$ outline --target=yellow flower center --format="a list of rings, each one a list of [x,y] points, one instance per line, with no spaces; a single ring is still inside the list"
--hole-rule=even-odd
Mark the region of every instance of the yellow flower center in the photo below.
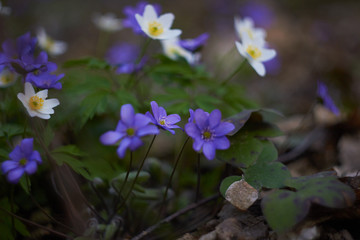
[[[254,59],[255,59],[259,58],[262,54],[259,48],[255,46],[251,45],[249,45],[246,50],[247,53]]]
[[[44,104],[44,99],[40,98],[39,97],[35,95],[36,96],[32,96],[29,100],[29,105],[30,109],[34,110],[38,110],[42,108]]]
[[[4,83],[5,84],[9,83],[13,81],[13,78],[11,76],[7,75],[2,75],[0,78],[0,82]]]
[[[204,133],[203,131],[203,139],[207,140],[211,139],[212,135],[213,134],[209,131],[205,131]]]
[[[27,159],[23,158],[19,161],[19,164],[22,166],[26,165],[27,161]]]
[[[162,125],[166,125],[165,119],[162,119],[158,122]]]
[[[162,34],[164,30],[161,24],[161,23],[154,21],[149,23],[149,34],[153,36],[158,36]]]
[[[129,136],[133,136],[135,134],[135,130],[132,128],[128,128],[126,131],[127,135]]]

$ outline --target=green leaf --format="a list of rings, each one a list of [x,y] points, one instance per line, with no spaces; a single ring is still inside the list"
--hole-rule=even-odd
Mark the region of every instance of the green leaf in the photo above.
[[[20,182],[20,185],[23,189],[28,195],[30,194],[31,184],[30,178],[26,179],[28,177],[24,175],[20,178],[19,184]],[[27,182],[28,180],[28,184]]]
[[[52,151],[54,153],[65,153],[74,156],[81,157],[86,156],[86,153],[82,152],[77,146],[73,145],[64,145],[66,146],[61,146],[57,148]]]
[[[229,137],[231,144],[229,149],[217,152],[217,158],[230,164],[234,165],[238,167],[245,168],[253,164],[257,160],[263,149],[263,145],[261,141],[245,133],[239,132],[236,135]]]
[[[195,102],[198,106],[200,108],[204,110],[204,111],[211,112],[213,109],[214,111],[215,106],[221,103],[221,101],[213,96],[205,95],[200,94],[195,97]]]
[[[24,127],[20,125],[16,124],[2,124],[0,130],[0,137],[4,137],[11,138],[13,136],[19,135],[24,133]]]
[[[263,187],[268,188],[279,188],[283,187],[286,179],[291,178],[291,175],[289,171],[286,166],[279,162],[274,162],[268,163],[258,162],[248,168],[243,170],[244,172],[244,179],[252,186],[258,190]]]
[[[243,178],[240,176],[229,176],[222,180],[222,181],[220,185],[220,192],[225,199],[225,196],[226,192],[231,184],[237,181],[239,181]]]
[[[52,155],[56,162],[59,166],[63,165],[65,163],[72,168],[75,172],[79,174],[85,178],[89,180],[92,180],[93,178],[84,163],[73,156],[68,154],[69,153],[57,152],[53,152]]]
[[[261,153],[258,158],[256,162],[258,163],[261,162],[266,163],[264,162],[269,162],[276,161],[278,158],[278,152],[276,148],[272,142],[267,140],[263,140],[262,142],[263,148]]]
[[[106,226],[104,236],[104,240],[111,240],[116,232],[118,228],[118,226],[113,222],[112,222]]]
[[[348,186],[341,182],[334,176],[318,176],[310,176],[292,179],[292,186],[297,186],[297,191],[279,190],[268,194],[262,201],[262,209],[265,217],[270,226],[277,232],[284,232],[289,230],[298,223],[303,220],[308,213],[310,209],[311,204],[316,203],[316,204],[331,208],[344,208],[352,205],[356,198],[354,191]]]
[[[0,157],[4,159],[9,159],[9,155],[8,157],[9,153],[9,152],[3,149],[0,149]]]

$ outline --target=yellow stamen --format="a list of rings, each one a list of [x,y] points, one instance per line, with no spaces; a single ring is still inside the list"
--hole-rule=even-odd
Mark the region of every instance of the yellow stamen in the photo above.
[[[44,99],[40,98],[39,97],[35,95],[36,96],[32,96],[29,100],[29,107],[33,110],[38,110],[42,108],[44,104]]]
[[[212,133],[208,131],[205,131],[203,134],[203,138],[206,140],[210,139],[212,137]]]
[[[158,122],[162,125],[165,125],[166,123],[164,119],[163,119]]]
[[[246,50],[247,53],[254,59],[255,59],[259,58],[262,54],[259,48],[255,46],[251,45],[249,45]]]
[[[135,130],[132,128],[128,128],[126,131],[127,135],[129,136],[133,136],[135,134]]]
[[[161,23],[154,21],[149,23],[149,34],[153,36],[158,36],[162,34],[164,30],[161,24]]]
[[[26,165],[27,161],[27,159],[23,158],[19,161],[19,164],[22,166]]]

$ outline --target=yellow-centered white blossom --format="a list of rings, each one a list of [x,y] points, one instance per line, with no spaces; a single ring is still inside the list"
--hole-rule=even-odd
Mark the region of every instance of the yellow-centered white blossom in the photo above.
[[[242,56],[247,59],[250,64],[254,69],[260,76],[265,76],[266,71],[263,62],[269,61],[270,60],[276,56],[276,51],[272,49],[267,49],[262,43],[250,40],[248,37],[245,37],[242,43],[238,42],[234,43],[236,44],[237,49]]]
[[[246,17],[243,19],[236,17],[234,21],[235,25],[235,30],[238,36],[241,40],[242,41],[246,38],[250,39],[251,41],[255,42],[259,45],[264,45],[265,43],[266,32],[264,29],[260,28],[255,28],[254,25],[252,18]]]
[[[32,83],[26,82],[25,85],[25,94],[21,93],[17,94],[18,99],[21,101],[31,117],[38,117],[44,119],[49,119],[51,114],[55,113],[54,112],[53,108],[59,105],[60,104],[58,100],[59,99],[46,99],[48,94],[48,90],[46,89],[35,93],[35,91],[31,84]]]
[[[162,15],[158,17],[156,11],[152,5],[148,4],[145,8],[143,15],[137,14],[135,15],[136,19],[142,30],[146,35],[153,39],[157,39],[164,40],[171,39],[177,37],[181,34],[181,30],[177,29],[170,29],[174,19],[174,15],[171,13],[167,13]]]
[[[39,28],[37,31],[37,37],[40,48],[41,48],[50,54],[50,55],[55,56],[63,54],[67,49],[67,45],[65,42],[52,39],[53,38],[49,37],[43,28]]]

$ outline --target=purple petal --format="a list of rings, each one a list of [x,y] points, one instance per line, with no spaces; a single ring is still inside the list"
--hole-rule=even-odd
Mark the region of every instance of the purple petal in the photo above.
[[[116,128],[115,131],[121,133],[121,132],[125,132],[126,131],[128,127],[120,120],[118,123]]]
[[[205,156],[208,160],[210,160],[214,159],[215,155],[215,146],[213,142],[205,142],[203,146],[203,152]]]
[[[107,145],[112,145],[118,142],[121,138],[125,136],[125,134],[124,133],[120,133],[115,131],[109,131],[100,136],[100,140],[102,144]]]
[[[216,109],[214,110],[210,113],[209,120],[209,127],[212,129],[219,125],[219,124],[221,121],[221,114],[220,110]]]
[[[24,155],[27,157],[31,156],[31,155],[33,151],[33,138],[26,138],[21,141],[20,148]]]
[[[7,174],[7,177],[8,181],[15,184],[16,183],[18,183],[19,179],[20,179],[24,172],[24,169],[22,168],[19,168],[15,169],[11,171]]]
[[[197,139],[196,137],[193,143],[193,149],[198,152],[200,151],[204,144],[204,142],[199,136]]]
[[[1,164],[1,168],[4,175],[5,174],[10,171],[18,167],[19,167],[19,163],[15,161],[9,160],[5,161]]]
[[[159,130],[156,126],[152,125],[148,125],[146,126],[145,126],[137,130],[137,136],[141,137],[147,135],[154,135],[159,133]]]
[[[124,158],[126,153],[126,149],[130,146],[131,142],[131,138],[125,137],[127,138],[125,138],[121,141],[119,146],[117,150],[117,153],[120,158]]]
[[[154,101],[152,101],[151,104],[152,112],[154,117],[156,121],[159,119],[159,109],[158,104]]]
[[[194,110],[193,109],[189,109],[189,113],[190,115],[188,119],[188,122],[191,123],[194,121]]]
[[[224,137],[216,137],[213,141],[214,144],[216,149],[219,149],[224,150],[229,148],[230,146],[230,141],[226,138],[228,137],[222,136]]]
[[[162,107],[159,107],[159,118],[157,119],[159,119],[163,118],[167,116],[166,110]]]
[[[181,121],[181,117],[177,114],[171,114],[167,116],[166,121],[169,125],[170,125],[174,124],[180,121]]]
[[[20,161],[24,156],[19,145],[17,146],[15,146],[15,147],[11,153],[10,152],[9,156],[11,160]]]
[[[35,173],[37,169],[37,163],[34,161],[29,161],[25,166],[25,172],[30,175],[31,174]]]
[[[147,125],[151,122],[151,119],[145,115],[143,114],[138,113],[136,114],[135,114],[134,118],[134,122],[132,124],[133,127],[138,129],[143,127]]]
[[[208,125],[208,120],[209,116],[201,109],[196,109],[198,110],[195,110],[194,116],[195,122],[199,129],[203,129],[207,127]]]
[[[194,139],[199,138],[197,137],[201,137],[201,133],[196,124],[194,123],[187,123],[185,126],[185,131],[187,135]]]
[[[131,143],[129,147],[131,151],[135,151],[135,150],[143,145],[143,143],[139,137],[134,137],[131,139]]]
[[[121,107],[121,120],[128,126],[132,126],[133,124],[135,113],[133,108],[131,104],[126,104]]]
[[[232,123],[228,122],[222,122],[214,129],[215,131],[215,135],[218,136],[223,136],[231,132],[235,127]]]
[[[145,117],[146,115],[149,119],[150,117],[150,119],[153,124],[157,124],[157,122],[151,113],[149,111],[145,113]]]
[[[33,150],[33,152],[29,159],[31,161],[35,161],[39,164],[43,163],[42,162],[42,160],[39,152],[35,150],[34,152]]]

